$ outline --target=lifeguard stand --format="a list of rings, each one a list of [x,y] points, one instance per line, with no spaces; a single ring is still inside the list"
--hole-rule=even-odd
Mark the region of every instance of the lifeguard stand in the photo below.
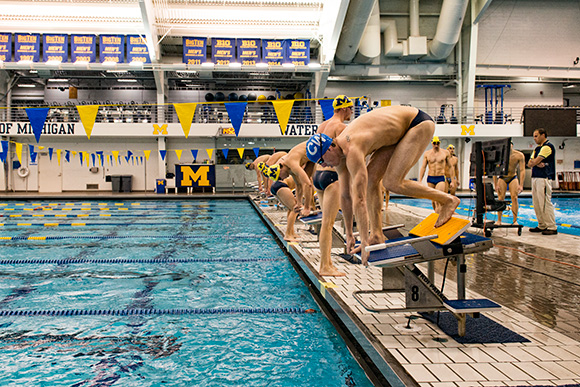
[[[481,116],[480,117],[481,122],[487,124],[505,124],[508,120],[508,116],[504,114],[504,88],[511,88],[511,86],[506,84],[501,85],[477,85],[476,88],[484,88],[485,96],[485,115]]]

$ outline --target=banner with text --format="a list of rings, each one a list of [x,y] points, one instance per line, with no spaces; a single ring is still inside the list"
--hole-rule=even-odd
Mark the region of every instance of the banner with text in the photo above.
[[[43,34],[43,62],[60,62],[64,63],[68,61],[68,35],[64,34]]]
[[[71,35],[71,62],[85,62],[94,63],[96,60],[96,35]]]
[[[138,35],[127,35],[127,63],[136,62],[147,63],[151,63],[151,60],[145,38]]]
[[[286,45],[287,43],[287,54],[286,56],[288,61],[296,66],[307,66],[310,61],[310,40],[298,40],[288,39]]]
[[[122,35],[100,35],[100,62],[103,63],[109,62],[110,63],[124,63],[124,59],[125,37]]]
[[[15,36],[15,61],[27,61],[38,62],[40,57],[40,34],[24,34],[16,33]]]
[[[219,65],[228,65],[235,61],[235,39],[216,38],[212,38],[212,60],[214,64]]]
[[[238,62],[245,66],[254,66],[261,61],[261,57],[260,53],[261,45],[261,39],[236,39],[237,49],[237,56]]]
[[[183,63],[193,65],[200,65],[206,62],[207,58],[207,38],[193,37],[183,37]]]
[[[262,56],[264,62],[271,66],[280,66],[286,62],[285,54],[286,40],[268,40],[264,39],[262,42]]]
[[[12,59],[12,34],[10,33],[0,33],[0,61],[5,62],[10,62]]]

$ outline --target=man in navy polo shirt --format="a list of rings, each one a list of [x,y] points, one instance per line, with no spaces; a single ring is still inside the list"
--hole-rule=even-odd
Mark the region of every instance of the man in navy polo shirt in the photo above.
[[[539,128],[534,131],[533,136],[534,140],[537,145],[527,165],[532,169],[532,195],[534,208],[538,222],[538,226],[534,228],[530,228],[530,232],[541,233],[544,235],[554,235],[558,233],[555,218],[554,207],[551,201],[552,191],[552,182],[555,177],[555,148],[547,139],[547,134],[544,128]]]

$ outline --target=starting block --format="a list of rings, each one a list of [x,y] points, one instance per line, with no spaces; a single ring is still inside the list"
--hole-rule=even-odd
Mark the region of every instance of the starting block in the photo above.
[[[434,227],[438,214],[432,214],[408,232],[409,236],[404,236],[397,230],[389,229],[385,243],[365,247],[369,254],[368,264],[382,268],[382,290],[363,290],[354,292],[353,296],[367,310],[380,313],[385,312],[428,312],[440,310],[450,310],[458,320],[458,335],[465,336],[465,323],[467,313],[476,316],[481,312],[499,310],[501,306],[487,299],[465,300],[465,276],[466,272],[465,255],[489,250],[494,245],[490,239],[465,232],[472,225],[468,219],[453,218],[438,229]],[[434,284],[434,269],[432,261],[452,257],[457,258],[457,300],[449,300]],[[392,293],[405,293],[405,308],[376,308],[368,305],[363,298],[363,294]],[[424,274],[415,264],[428,261],[428,275]]]

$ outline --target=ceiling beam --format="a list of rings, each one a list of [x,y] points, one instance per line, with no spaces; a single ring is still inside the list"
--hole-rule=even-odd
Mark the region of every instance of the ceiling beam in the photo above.
[[[485,13],[485,12],[489,6],[491,4],[492,0],[472,0],[474,1],[475,11],[475,17],[473,21],[473,24],[477,24],[481,19]]]
[[[147,45],[150,57],[152,62],[155,63],[160,60],[160,51],[159,47],[157,29],[155,25],[155,11],[154,6],[152,0],[139,0],[139,5],[141,12]]]

